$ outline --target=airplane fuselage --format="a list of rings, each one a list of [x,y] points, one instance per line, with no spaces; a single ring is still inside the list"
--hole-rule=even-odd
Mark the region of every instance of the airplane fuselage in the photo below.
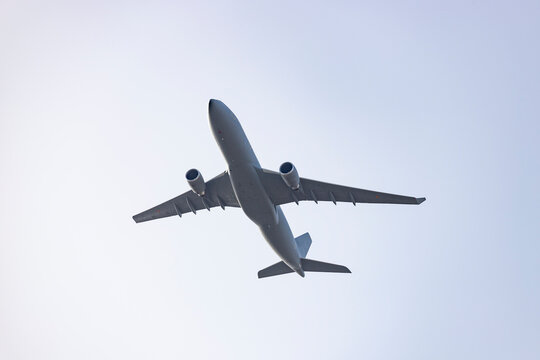
[[[262,170],[259,162],[238,120],[232,111],[220,101],[211,100],[209,107],[209,121],[213,134],[228,165],[230,179],[234,192],[243,211],[260,229],[265,239],[281,259],[291,268],[300,275],[304,276],[296,242],[285,216],[279,206],[275,206],[266,191],[261,181],[259,174]]]

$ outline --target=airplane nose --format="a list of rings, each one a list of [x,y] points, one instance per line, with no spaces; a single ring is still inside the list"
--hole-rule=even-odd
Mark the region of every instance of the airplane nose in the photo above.
[[[215,116],[212,116],[215,114],[216,110],[216,104],[217,100],[213,99],[210,99],[209,102],[208,109],[209,119],[211,124],[213,122],[213,118],[215,118]]]
[[[210,99],[209,102],[209,110],[213,110],[212,109],[216,110],[222,108],[226,108],[222,101],[215,99]]]
[[[210,99],[209,101],[208,110],[209,120],[210,124],[213,129],[217,129],[219,127],[223,126],[223,109],[222,102],[218,100],[214,99]]]
[[[219,119],[223,118],[228,117],[231,112],[225,104],[219,100],[214,99],[210,99],[209,102],[209,106],[208,110],[210,119],[211,122],[220,121]]]
[[[211,117],[213,116],[211,115],[218,113],[221,107],[220,105],[222,104],[221,101],[214,99],[210,99],[209,101],[208,110]]]
[[[209,117],[209,121],[213,129],[217,129],[225,127],[230,127],[237,123],[237,120],[235,116],[232,112],[222,101],[214,99],[209,100],[209,107],[208,111]]]

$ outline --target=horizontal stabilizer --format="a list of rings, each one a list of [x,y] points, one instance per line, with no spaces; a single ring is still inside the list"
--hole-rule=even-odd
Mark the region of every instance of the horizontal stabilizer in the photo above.
[[[285,274],[294,272],[294,270],[292,269],[282,261],[281,261],[277,263],[259,271],[258,274],[258,278],[261,278],[273,276]]]
[[[344,273],[352,273],[347,267],[340,265],[322,262],[309,259],[301,259],[302,269],[307,272],[321,272]]]

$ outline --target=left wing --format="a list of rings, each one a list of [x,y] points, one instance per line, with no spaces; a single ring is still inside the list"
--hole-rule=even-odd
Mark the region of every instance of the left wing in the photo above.
[[[403,204],[413,204],[417,205],[425,201],[425,198],[418,198],[373,191],[327,183],[304,178],[300,178],[300,188],[297,190],[290,189],[285,183],[278,172],[264,169],[260,172],[260,177],[267,192],[274,204],[277,205],[308,200],[317,202],[322,201],[342,202],[357,203],[380,203]]]
[[[150,209],[133,216],[136,223],[157,219],[176,215],[180,216],[185,213],[191,212],[196,213],[197,210],[205,209],[210,210],[210,208],[220,206],[224,209],[226,207],[240,207],[232,187],[228,173],[225,172],[217,176],[206,182],[206,191],[204,196],[199,196],[190,190],[176,197]]]

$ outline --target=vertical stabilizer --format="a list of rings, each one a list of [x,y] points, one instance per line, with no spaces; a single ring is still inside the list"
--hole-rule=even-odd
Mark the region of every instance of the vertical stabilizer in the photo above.
[[[310,237],[309,233],[304,233],[304,234],[296,238],[295,239],[295,243],[296,242],[300,258],[304,258],[306,257],[312,243],[311,237]]]

